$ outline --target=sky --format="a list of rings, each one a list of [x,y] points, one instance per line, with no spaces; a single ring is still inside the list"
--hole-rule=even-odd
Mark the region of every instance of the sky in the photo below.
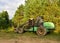
[[[11,20],[12,18],[13,17],[15,12],[17,9],[18,6],[19,8],[19,5],[23,4],[24,5],[25,4],[25,0],[0,0],[0,12],[5,10],[8,11],[9,17]]]

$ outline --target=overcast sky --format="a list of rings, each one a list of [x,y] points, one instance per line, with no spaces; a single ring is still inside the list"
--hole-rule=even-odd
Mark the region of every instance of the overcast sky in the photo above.
[[[25,3],[25,0],[0,0],[0,12],[4,10],[7,10],[9,14],[9,15],[10,20],[13,16],[18,6]]]

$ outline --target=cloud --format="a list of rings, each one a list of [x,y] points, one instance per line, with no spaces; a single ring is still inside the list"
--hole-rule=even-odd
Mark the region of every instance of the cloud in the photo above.
[[[9,18],[11,19],[13,17],[16,10],[19,5],[24,4],[25,4],[25,0],[0,0],[0,11],[7,10],[9,14]]]

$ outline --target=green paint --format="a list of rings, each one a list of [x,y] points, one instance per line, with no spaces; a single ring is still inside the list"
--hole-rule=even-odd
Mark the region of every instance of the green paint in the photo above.
[[[50,22],[44,22],[44,24],[43,24],[46,29],[54,29],[55,27],[54,23]]]
[[[49,29],[54,29],[55,27],[53,23],[51,22],[44,22],[44,24],[43,24],[47,32],[49,32]],[[33,31],[33,27],[32,27],[27,31]],[[37,31],[38,27],[34,27],[34,31]]]

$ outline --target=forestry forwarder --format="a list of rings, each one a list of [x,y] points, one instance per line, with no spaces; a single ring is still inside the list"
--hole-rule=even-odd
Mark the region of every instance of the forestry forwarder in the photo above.
[[[17,32],[21,34],[22,33],[25,31],[29,31],[36,32],[38,36],[39,35],[45,35],[49,32],[50,32],[55,29],[55,27],[54,23],[50,22],[45,22],[43,21],[43,17],[41,15],[39,18],[39,15],[35,21],[33,18],[31,18],[29,19],[27,23],[26,21],[26,23],[22,25],[17,28],[15,28],[15,32]]]

